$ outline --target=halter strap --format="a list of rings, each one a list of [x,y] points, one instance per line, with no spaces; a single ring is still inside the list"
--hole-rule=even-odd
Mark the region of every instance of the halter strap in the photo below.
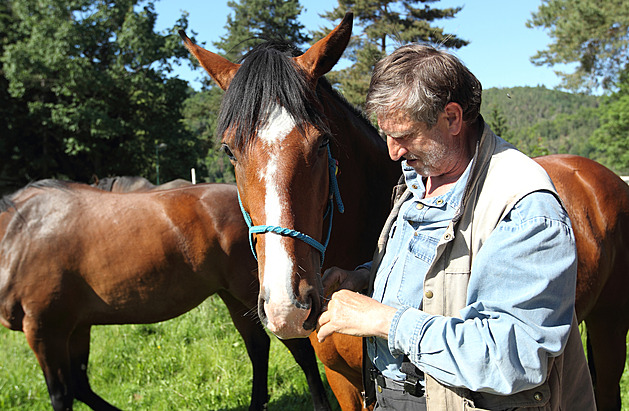
[[[325,252],[331,236],[332,222],[334,207],[335,202],[340,213],[344,213],[344,206],[341,198],[336,175],[338,171],[338,163],[332,156],[328,142],[327,147],[329,175],[329,188],[330,196],[324,218],[329,217],[329,222],[327,232],[323,244],[304,233],[291,229],[278,226],[266,225],[260,225],[254,226],[251,218],[248,212],[244,208],[238,191],[238,199],[240,207],[246,223],[249,228],[249,239],[251,250],[257,261],[257,256],[253,242],[253,234],[273,233],[298,239],[318,250],[321,255],[321,266],[323,266]]]

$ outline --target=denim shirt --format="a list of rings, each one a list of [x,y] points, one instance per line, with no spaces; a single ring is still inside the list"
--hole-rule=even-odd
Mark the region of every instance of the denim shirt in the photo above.
[[[461,318],[433,316],[421,311],[424,277],[435,256],[437,243],[441,238],[461,201],[470,170],[470,165],[454,186],[441,196],[424,199],[425,186],[414,170],[403,163],[405,180],[413,195],[401,208],[396,221],[389,234],[386,251],[375,278],[373,298],[398,309],[389,330],[389,339],[369,338],[367,344],[368,353],[376,367],[387,377],[402,381],[406,376],[399,370],[404,354],[411,356],[419,367],[447,385],[467,387],[472,390],[500,393],[510,393],[534,387],[546,378],[545,353],[558,356],[567,338],[574,300],[574,277],[560,275],[575,265],[574,240],[567,215],[552,193],[534,192],[523,198],[492,233],[474,259],[468,290],[468,306],[461,311]],[[492,369],[493,362],[509,362],[509,352],[515,348],[526,363],[514,363],[504,376]],[[538,306],[540,299],[531,302],[531,296],[543,295],[544,306]]]
[[[376,275],[372,297],[386,305],[397,308],[410,307],[420,309],[423,292],[423,279],[435,256],[437,244],[444,233],[462,199],[464,187],[470,173],[470,164],[452,189],[440,196],[425,199],[425,185],[422,178],[403,160],[402,169],[407,186],[414,196],[402,206],[395,223],[390,232],[385,255]],[[374,364],[386,377],[402,381],[406,377],[399,369],[402,362],[402,356],[392,356],[386,339],[373,338],[368,340],[368,353]]]

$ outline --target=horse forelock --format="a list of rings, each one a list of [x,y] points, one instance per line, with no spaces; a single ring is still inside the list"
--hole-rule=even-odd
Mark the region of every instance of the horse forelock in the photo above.
[[[278,106],[283,108],[292,118],[300,132],[305,136],[305,125],[309,124],[325,133],[329,133],[329,128],[316,93],[305,74],[291,58],[301,54],[298,49],[285,43],[275,42],[266,42],[257,46],[246,55],[223,98],[217,126],[217,135],[222,136],[226,133],[233,134],[236,147],[243,148],[251,143],[258,130],[266,127],[270,116]]]

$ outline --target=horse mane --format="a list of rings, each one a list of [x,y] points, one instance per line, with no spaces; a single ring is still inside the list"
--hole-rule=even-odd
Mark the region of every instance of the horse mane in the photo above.
[[[331,134],[316,93],[309,85],[305,74],[290,58],[303,54],[295,47],[285,42],[272,40],[257,45],[245,55],[241,66],[232,80],[223,98],[217,126],[217,135],[221,136],[227,131],[235,133],[235,142],[238,147],[247,146],[256,130],[264,126],[272,109],[277,105],[282,106],[296,121],[298,129],[304,134],[304,124],[311,124],[324,132]]]

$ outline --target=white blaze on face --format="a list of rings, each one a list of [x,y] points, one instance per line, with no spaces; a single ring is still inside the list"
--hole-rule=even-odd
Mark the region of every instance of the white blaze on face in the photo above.
[[[274,332],[290,323],[297,328],[302,326],[304,313],[297,313],[304,310],[297,310],[289,296],[290,278],[294,270],[294,265],[288,253],[282,244],[284,237],[269,232],[265,237],[265,260],[263,286],[269,297],[265,308],[269,322],[268,327]],[[288,212],[285,194],[279,190],[277,181],[281,154],[280,147],[284,139],[296,126],[295,121],[283,107],[276,106],[270,114],[266,126],[258,132],[258,138],[265,142],[266,149],[269,154],[268,163],[260,170],[261,180],[265,181],[265,203],[266,225],[281,226],[281,216]]]

